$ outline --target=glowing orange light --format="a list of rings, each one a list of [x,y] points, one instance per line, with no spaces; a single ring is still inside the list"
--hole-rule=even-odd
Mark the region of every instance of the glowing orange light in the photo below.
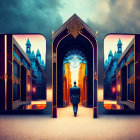
[[[35,93],[36,92],[36,88],[34,86],[33,88],[33,92]]]
[[[22,108],[25,110],[38,110],[45,109],[46,108],[46,104],[32,104],[34,105],[30,104],[32,105],[27,105]]]
[[[117,88],[118,88],[118,92],[120,92],[120,83]]]
[[[32,100],[31,105],[41,105],[46,104],[46,100],[40,100],[38,101],[33,101]]]
[[[27,87],[29,93],[30,91],[30,85],[28,83],[28,89]]]
[[[116,92],[115,91],[115,87],[112,88],[112,93]]]
[[[104,104],[117,104],[117,101],[108,100],[104,100]]]

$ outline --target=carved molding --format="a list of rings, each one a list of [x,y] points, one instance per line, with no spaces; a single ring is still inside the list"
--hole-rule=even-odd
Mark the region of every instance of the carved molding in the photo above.
[[[94,72],[94,80],[97,80],[98,79],[97,74],[98,73]]]
[[[76,18],[75,18],[68,24],[67,28],[69,33],[75,38],[77,37],[82,30],[83,28],[83,26],[80,21]]]
[[[27,74],[26,75],[30,77],[31,77],[31,73],[30,70],[27,70]]]
[[[12,80],[14,81],[12,82],[20,85],[21,84],[21,80],[16,77],[13,76]]]
[[[56,62],[56,53],[53,53],[53,62]]]
[[[18,56],[21,58],[21,53],[17,50],[18,49],[14,47],[13,50],[17,55]]]

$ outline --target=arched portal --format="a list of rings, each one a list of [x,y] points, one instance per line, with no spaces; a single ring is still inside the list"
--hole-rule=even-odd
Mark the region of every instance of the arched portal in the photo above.
[[[63,62],[63,67],[62,65],[63,73],[63,95],[60,96],[63,96],[63,105],[64,107],[70,104],[70,89],[73,85],[74,82],[76,82],[78,87],[80,87],[81,94],[80,99],[80,104],[84,105],[85,107],[87,104],[87,60],[83,52],[78,49],[71,49],[73,50],[69,50],[64,57]]]
[[[97,35],[81,20],[78,16],[74,14],[66,23],[53,34],[53,58],[52,67],[53,73],[52,77],[53,93],[53,108],[52,106],[53,112],[53,117],[57,117],[57,107],[62,107],[65,105],[64,102],[63,91],[64,93],[63,84],[63,62],[64,58],[67,53],[67,52],[71,51],[75,49],[78,50],[83,53],[86,58],[87,62],[87,68],[88,66],[87,73],[87,80],[86,78],[87,84],[87,98],[86,103],[87,107],[93,107],[93,118],[97,118],[98,111],[97,104],[97,88],[98,82],[97,77],[98,79],[97,68],[97,45],[96,41]]]

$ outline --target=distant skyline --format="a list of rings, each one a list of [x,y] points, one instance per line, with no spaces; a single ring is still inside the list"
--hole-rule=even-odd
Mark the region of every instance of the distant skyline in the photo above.
[[[119,34],[121,35],[117,34],[110,34],[108,35],[104,38],[104,62],[108,59],[108,55],[110,51],[111,50],[113,54],[114,57],[115,50],[117,52],[118,47],[117,46],[119,39],[119,37],[122,43],[122,54],[123,52],[126,48],[130,42],[131,42],[134,37],[134,35],[125,35]]]
[[[45,64],[46,46],[46,40],[44,36],[39,34],[23,34],[25,35],[21,34],[22,35],[18,34],[20,35],[13,35],[15,39],[24,51],[26,54],[26,43],[28,38],[29,38],[31,45],[31,54],[33,50],[36,56],[37,50],[38,48],[41,54],[41,57]]]

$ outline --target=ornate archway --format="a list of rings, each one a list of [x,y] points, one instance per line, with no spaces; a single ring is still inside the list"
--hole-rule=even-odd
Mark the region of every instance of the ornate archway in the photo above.
[[[79,50],[86,56],[88,69],[87,72],[87,107],[93,107],[93,117],[97,119],[98,110],[97,99],[98,79],[98,59],[97,61],[98,55],[97,57],[98,52],[97,43],[96,41],[97,37],[96,33],[93,32],[78,16],[74,14],[71,18],[58,29],[53,35],[53,48],[52,53],[53,51],[52,58],[52,74],[53,104],[52,109],[53,117],[56,118],[57,116],[57,107],[63,107],[63,81],[62,70],[63,60],[66,53],[67,52],[73,49],[77,49]]]

